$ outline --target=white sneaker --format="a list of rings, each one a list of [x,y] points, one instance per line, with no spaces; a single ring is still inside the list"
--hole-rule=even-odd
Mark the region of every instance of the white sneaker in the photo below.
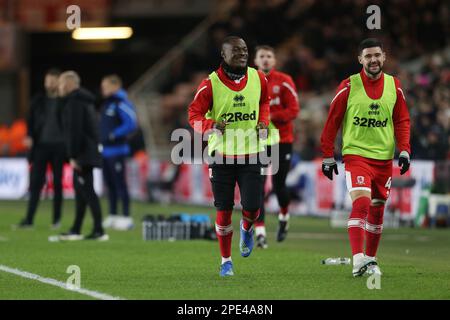
[[[109,215],[103,222],[103,228],[112,228],[114,226],[115,222],[118,217],[115,215]]]
[[[104,234],[98,238],[97,237],[97,241],[103,241],[101,242],[105,241],[109,241],[109,239],[110,239],[108,234]]]
[[[375,274],[376,275],[380,275],[381,277],[382,273],[381,270],[378,265],[377,260],[376,258],[367,258],[374,263],[368,265],[366,273],[367,275],[371,275]]]
[[[372,259],[365,257],[364,258],[360,263],[359,263],[355,265],[354,266],[352,271],[353,277],[357,277],[361,276],[365,274],[369,266],[376,265],[377,265],[376,261]]]
[[[109,239],[109,235],[105,233],[101,234],[97,233],[93,233],[85,237],[84,239],[87,240],[104,241],[108,241]]]
[[[129,230],[133,229],[134,225],[133,219],[130,217],[117,217],[114,222],[114,223],[112,227],[113,229],[122,231]]]
[[[64,233],[59,235],[59,240],[62,241],[79,241],[84,239],[84,236],[80,234],[70,233]]]

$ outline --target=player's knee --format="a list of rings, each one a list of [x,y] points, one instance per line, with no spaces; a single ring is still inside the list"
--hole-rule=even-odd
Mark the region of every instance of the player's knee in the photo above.
[[[369,197],[365,196],[361,196],[353,200],[352,207],[352,213],[356,214],[361,215],[364,217],[369,213],[370,203],[371,205],[371,200]]]
[[[259,211],[261,206],[262,201],[262,197],[255,196],[251,197],[250,197],[247,195],[246,195],[242,198],[241,202],[242,208],[244,211],[253,212]]]
[[[217,210],[216,215],[216,225],[223,226],[227,226],[231,225],[232,218],[231,220],[232,212],[232,210]]]
[[[362,190],[354,190],[350,192],[350,196],[353,202],[358,199],[361,198],[367,198],[369,201],[370,204],[371,200],[371,193],[370,191]]]
[[[260,212],[260,208],[243,208],[243,218],[248,220],[249,221],[255,221],[259,218]]]
[[[255,214],[260,211],[260,208],[258,207],[252,207],[246,206],[244,207],[243,205],[243,211],[246,211],[250,213]]]
[[[215,201],[217,202],[214,203],[217,211],[232,211],[233,209],[233,205],[232,205],[225,203]]]

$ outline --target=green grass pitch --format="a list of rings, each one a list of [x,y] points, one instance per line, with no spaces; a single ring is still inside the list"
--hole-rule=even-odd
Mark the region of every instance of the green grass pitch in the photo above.
[[[178,212],[209,213],[214,220],[214,210],[210,208],[174,205],[158,205],[134,202],[132,208],[137,226],[132,232],[107,231],[112,239],[108,242],[86,242],[54,243],[48,242],[48,236],[56,233],[50,229],[51,202],[43,201],[40,205],[33,230],[12,230],[11,225],[20,222],[27,204],[23,201],[0,201],[0,264],[64,282],[70,276],[66,272],[68,265],[78,265],[81,269],[81,287],[126,299],[345,299],[450,299],[450,230],[386,229],[383,234],[379,251],[380,266],[384,274],[381,278],[381,289],[369,290],[366,285],[367,278],[352,278],[350,265],[334,266],[321,265],[321,260],[328,257],[351,257],[346,229],[330,229],[328,219],[292,217],[288,239],[282,243],[275,242],[276,218],[273,214],[267,217],[269,250],[255,250],[249,258],[241,258],[238,248],[240,212],[235,211],[233,221],[235,231],[232,250],[235,273],[234,277],[223,279],[218,276],[220,260],[218,243],[213,241],[179,241],[171,242],[143,241],[140,220],[145,213],[168,214]],[[91,299],[91,297],[0,271],[0,299]],[[65,201],[62,231],[66,231],[73,220],[73,201]],[[91,228],[91,216],[87,213],[83,233],[87,234]],[[107,206],[103,200],[103,210]]]

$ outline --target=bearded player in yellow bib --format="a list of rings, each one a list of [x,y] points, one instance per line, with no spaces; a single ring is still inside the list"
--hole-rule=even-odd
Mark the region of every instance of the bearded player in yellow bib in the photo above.
[[[360,43],[358,59],[363,68],[359,74],[354,74],[340,84],[336,95],[332,101],[327,120],[321,136],[321,144],[323,155],[322,171],[329,179],[333,180],[333,173],[338,174],[337,165],[334,159],[334,142],[337,132],[342,124],[343,147],[342,151],[347,188],[353,203],[348,223],[348,233],[353,256],[353,276],[360,276],[364,274],[381,274],[376,257],[383,226],[384,205],[389,195],[392,173],[392,162],[396,145],[400,152],[398,163],[402,175],[410,168],[410,118],[404,95],[398,79],[382,72],[386,56],[380,41],[370,37]]]
[[[263,73],[247,66],[248,60],[248,50],[245,41],[241,38],[230,36],[223,41],[221,53],[223,61],[219,69],[213,72],[201,83],[193,100],[189,107],[189,123],[196,131],[207,135],[209,130],[208,145],[208,151],[210,156],[217,161],[209,165],[209,169],[216,210],[216,232],[219,242],[222,259],[219,275],[223,277],[232,276],[234,272],[231,257],[231,247],[233,230],[231,222],[231,216],[234,204],[235,187],[237,183],[240,191],[242,210],[242,219],[240,225],[240,252],[243,257],[248,257],[252,251],[254,243],[253,234],[253,225],[259,214],[261,202],[263,177],[258,154],[266,149],[264,140],[267,140],[269,119],[269,99],[267,87],[267,81]]]

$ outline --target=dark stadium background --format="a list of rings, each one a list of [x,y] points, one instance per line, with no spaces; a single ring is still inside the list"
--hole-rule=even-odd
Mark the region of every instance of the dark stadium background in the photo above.
[[[341,79],[359,70],[355,57],[357,44],[363,37],[376,36],[383,40],[388,54],[386,71],[396,74],[401,80],[406,90],[413,123],[412,145],[414,159],[444,159],[448,157],[448,96],[449,60],[442,55],[430,56],[449,46],[449,9],[446,1],[234,1],[135,1],[108,0],[76,1],[81,7],[81,26],[131,26],[135,32],[130,39],[107,41],[75,41],[65,26],[65,8],[74,1],[65,1],[1,0],[0,20],[4,34],[2,46],[4,54],[0,77],[2,85],[1,98],[2,123],[7,124],[26,115],[30,96],[42,88],[42,76],[46,69],[56,66],[62,69],[74,69],[81,73],[83,85],[98,94],[99,81],[104,74],[115,72],[122,76],[127,87],[135,83],[152,65],[166,58],[169,50],[176,46],[181,49],[169,66],[162,70],[154,82],[144,84],[150,87],[142,92],[155,91],[161,96],[161,113],[165,123],[173,128],[186,124],[185,110],[200,79],[220,63],[219,44],[225,35],[234,34],[242,36],[252,50],[256,44],[268,44],[277,47],[280,69],[292,75],[300,91],[303,114],[299,120],[301,124],[295,146],[302,159],[309,160],[319,156],[318,138],[326,113],[309,115],[308,98],[333,91]],[[380,5],[382,21],[381,30],[369,30],[364,26],[369,15],[364,11],[369,4]],[[416,59],[423,59],[421,66],[413,72],[403,70],[398,66]],[[188,34],[207,19],[211,19],[201,30],[201,35],[189,38]],[[326,112],[328,100],[323,100],[320,109]],[[195,43],[180,44],[182,40]],[[442,98],[435,97],[439,91]]]

